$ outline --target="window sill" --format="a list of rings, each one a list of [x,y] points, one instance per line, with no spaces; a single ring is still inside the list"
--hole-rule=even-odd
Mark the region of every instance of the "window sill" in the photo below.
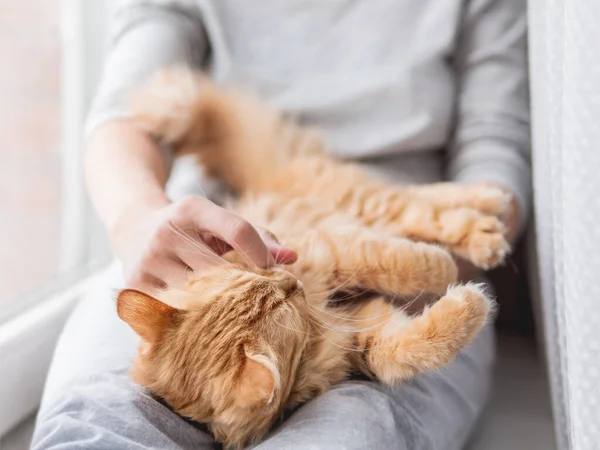
[[[0,399],[0,437],[34,412],[39,404],[48,370],[56,343],[67,317],[83,294],[87,292],[101,272],[96,272],[66,289],[50,297],[0,325]]]

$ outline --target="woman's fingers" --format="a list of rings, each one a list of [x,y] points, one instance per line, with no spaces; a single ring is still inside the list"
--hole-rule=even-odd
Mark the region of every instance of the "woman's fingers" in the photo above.
[[[207,236],[195,230],[180,229],[176,225],[172,224],[174,234],[173,241],[170,248],[174,255],[193,271],[197,271],[207,267],[213,266],[224,262],[220,255],[225,253],[228,246],[226,243],[217,244],[210,238],[210,243],[206,241]]]
[[[161,279],[158,278],[146,272],[139,272],[141,273],[132,274],[127,277],[127,287],[151,294],[164,289],[167,287],[167,283]]]
[[[128,285],[133,288],[137,289],[150,293],[170,287],[184,287],[189,281],[189,275],[190,271],[188,266],[174,255],[163,254],[165,255],[157,256],[148,259],[141,264],[130,275]]]
[[[269,267],[275,262],[270,250],[256,229],[249,223],[240,217],[229,211],[214,204],[206,199],[192,197],[180,201],[174,222],[183,224],[183,229],[189,228],[196,229],[202,232],[209,232],[226,243],[243,257],[248,264],[260,267]]]
[[[223,263],[221,255],[233,249],[242,256],[248,265],[265,268],[275,264],[290,264],[298,258],[295,252],[280,244],[272,233],[262,228],[256,228],[242,218],[202,197],[189,197],[169,206],[155,221],[147,219],[144,226],[147,231],[141,239],[130,239],[132,257],[126,261],[128,286],[147,291],[187,285],[191,271],[198,272],[208,267]],[[140,232],[131,234],[133,237],[140,236]]]
[[[277,264],[292,264],[297,260],[297,256],[296,252],[282,245],[273,233],[268,230],[261,227],[257,227],[257,230],[263,241],[269,249],[272,256]]]

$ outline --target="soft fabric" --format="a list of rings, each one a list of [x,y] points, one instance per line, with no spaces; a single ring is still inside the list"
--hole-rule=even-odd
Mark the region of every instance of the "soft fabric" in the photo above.
[[[255,90],[275,107],[298,118],[302,124],[318,127],[340,157],[376,159],[383,168],[400,153],[418,152],[432,159],[445,158],[445,177],[464,182],[483,181],[503,184],[518,196],[524,224],[530,196],[525,0],[364,1],[264,0],[250,2],[241,0],[121,0],[114,22],[112,45],[101,87],[88,122],[88,134],[105,121],[129,116],[125,103],[129,92],[163,66],[182,65],[204,68],[217,82],[243,85]]]
[[[114,265],[90,294],[79,305],[67,324],[57,348],[44,396],[32,445],[33,450],[67,450],[71,449],[104,450],[178,449],[200,450],[217,448],[202,427],[184,421],[130,380],[127,371],[136,352],[137,337],[126,324],[118,319],[112,297],[116,288],[122,287],[121,266]],[[492,327],[486,327],[479,336],[450,366],[439,372],[420,376],[392,390],[373,382],[356,380],[342,383],[323,396],[305,405],[273,433],[271,437],[254,448],[263,450],[296,449],[349,449],[458,450],[462,448],[486,399],[493,365],[494,343]]]

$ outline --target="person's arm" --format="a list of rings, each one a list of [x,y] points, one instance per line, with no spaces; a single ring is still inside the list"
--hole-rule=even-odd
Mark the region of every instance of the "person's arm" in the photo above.
[[[129,120],[127,98],[130,93],[160,68],[175,65],[198,66],[206,48],[200,17],[192,1],[151,2],[138,0],[128,2],[118,10],[112,50],[108,58],[102,82],[88,119],[87,130],[86,179],[91,199],[107,229],[116,254],[123,262],[128,286],[147,290],[186,282],[189,269],[198,270],[218,261],[218,254],[232,248],[247,256],[249,262],[265,267],[273,262],[272,254],[280,255],[280,263],[294,260],[294,253],[282,248],[268,232],[256,229],[242,219],[201,197],[188,197],[172,205],[165,193],[165,186],[169,173],[171,154],[166,149],[160,149],[154,141]]]
[[[102,124],[111,120],[128,118],[130,114],[126,104],[131,91],[150,79],[153,74],[161,68],[179,65],[191,67],[199,67],[208,50],[208,42],[204,32],[200,14],[194,0],[120,0],[112,18],[110,30],[110,50],[106,60],[101,81],[86,123],[86,133],[88,137]]]
[[[513,243],[524,228],[529,214],[531,189],[528,83],[527,71],[526,19],[526,0],[472,0],[467,1],[457,42],[454,62],[458,80],[458,96],[456,129],[449,152],[449,176],[451,180],[464,183],[493,184],[510,193],[513,199],[510,210],[504,218],[507,228],[508,239]]]

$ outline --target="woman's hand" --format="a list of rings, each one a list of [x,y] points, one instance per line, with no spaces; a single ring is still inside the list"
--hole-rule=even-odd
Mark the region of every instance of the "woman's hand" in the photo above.
[[[92,201],[109,234],[113,248],[123,263],[127,286],[134,288],[148,290],[187,283],[191,271],[198,271],[222,261],[219,256],[232,249],[238,252],[249,264],[264,267],[277,263],[292,263],[296,258],[296,254],[278,243],[274,236],[265,230],[257,229],[241,218],[204,198],[191,196],[172,204],[166,197],[165,186],[169,173],[166,162],[153,139],[128,120],[117,120],[100,125],[90,138],[86,155],[86,179]]]
[[[509,244],[513,245],[517,237],[519,218],[519,212],[517,203],[514,195],[501,186],[494,184],[493,186],[502,190],[511,196],[511,201],[507,210],[503,216],[499,218],[504,224],[506,228],[505,236]],[[458,275],[458,280],[462,282],[470,281],[474,279],[482,273],[482,269],[475,266],[470,262],[457,257]]]
[[[181,286],[188,282],[190,273],[222,262],[219,256],[233,249],[243,256],[249,264],[261,267],[267,267],[277,263],[293,263],[296,259],[296,253],[280,245],[274,236],[266,230],[254,227],[242,218],[202,197],[191,196],[171,204],[165,200],[159,204],[147,205],[132,208],[116,222],[109,232],[112,243],[124,266],[126,282],[129,287],[147,291],[167,286]]]

